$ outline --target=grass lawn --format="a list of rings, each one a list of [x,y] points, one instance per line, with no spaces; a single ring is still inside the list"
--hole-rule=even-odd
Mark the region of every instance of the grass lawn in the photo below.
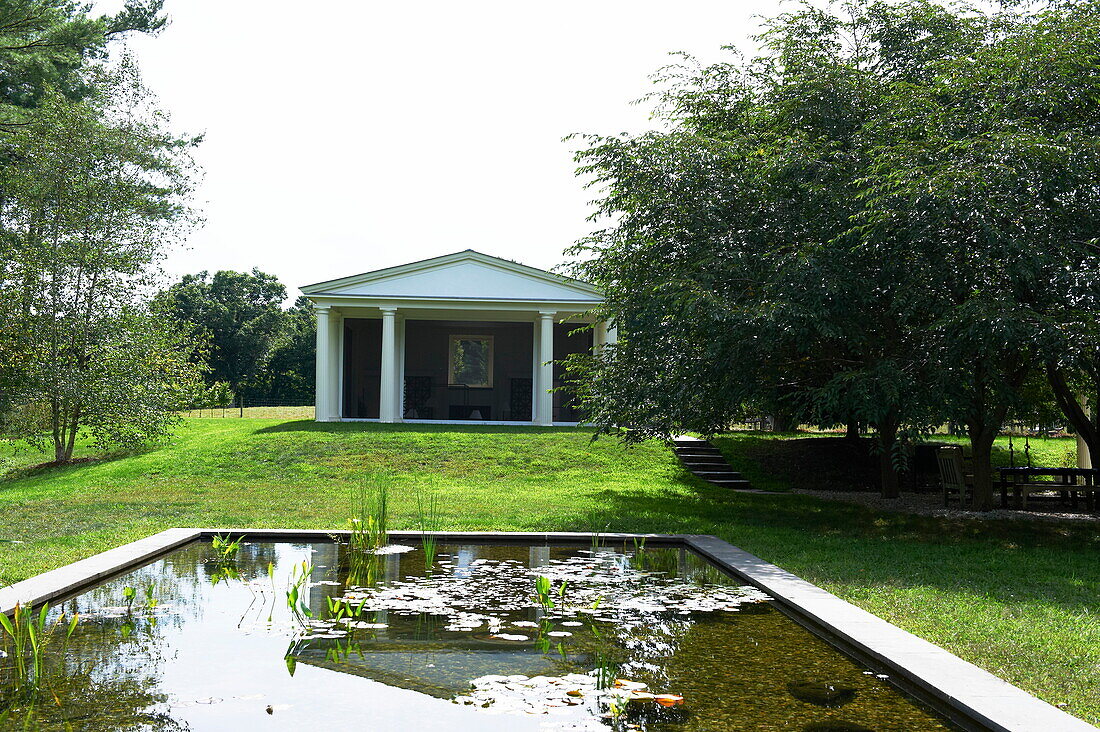
[[[434,482],[447,529],[592,530],[715,534],[788,569],[1091,722],[1100,723],[1100,533],[1096,526],[1014,521],[956,521],[889,513],[797,495],[742,495],[704,484],[681,469],[667,448],[651,442],[629,450],[608,439],[591,443],[586,430],[562,429],[337,424],[253,419],[192,419],[169,445],[134,455],[39,471],[26,467],[49,458],[26,450],[16,456],[0,483],[0,538],[25,544],[0,543],[0,582],[12,582],[171,526],[340,528],[345,525],[353,489],[368,470],[397,472],[401,484]],[[414,528],[413,492],[400,490],[390,497],[394,528]],[[725,443],[726,452],[739,452],[738,437]],[[1051,448],[1053,454],[1073,442],[1063,442]],[[764,438],[750,435],[744,445]]]

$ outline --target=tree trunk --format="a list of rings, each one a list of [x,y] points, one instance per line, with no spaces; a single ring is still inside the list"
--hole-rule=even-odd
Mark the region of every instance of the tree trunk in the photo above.
[[[972,509],[980,511],[992,511],[994,494],[993,487],[993,472],[991,462],[991,453],[993,444],[999,430],[988,426],[977,424],[970,424],[970,439],[972,452],[973,470],[973,488]]]
[[[1046,371],[1048,382],[1052,389],[1056,403],[1075,431],[1085,442],[1092,457],[1100,460],[1100,433],[1095,422],[1084,410],[1069,386],[1066,380],[1064,372],[1052,365],[1048,364]]]
[[[878,437],[881,497],[886,498],[898,498],[900,494],[900,482],[897,468],[894,461],[894,452],[896,447],[898,424],[896,418],[890,417],[875,426]]]
[[[782,432],[791,432],[797,430],[797,423],[793,416],[789,413],[778,410],[773,415],[773,432],[781,433]]]
[[[80,424],[81,411],[78,407],[74,412],[69,428],[69,434],[65,449],[65,461],[67,462],[71,460],[74,452],[75,444]]]
[[[846,424],[846,428],[845,439],[856,441],[860,438],[860,425],[859,421],[855,419],[851,419]]]

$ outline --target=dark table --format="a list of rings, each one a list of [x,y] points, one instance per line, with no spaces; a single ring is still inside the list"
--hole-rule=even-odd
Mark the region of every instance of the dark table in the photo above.
[[[1013,489],[1016,508],[1021,509],[1026,508],[1027,495],[1034,492],[1047,491],[1059,491],[1064,499],[1069,498],[1073,509],[1077,509],[1078,493],[1085,493],[1087,510],[1094,513],[1096,509],[1096,494],[1100,489],[1100,485],[1096,479],[1097,469],[1067,468],[1010,467],[999,469],[1002,507],[1008,507],[1008,490]],[[1037,477],[1053,477],[1051,481],[1036,481]]]

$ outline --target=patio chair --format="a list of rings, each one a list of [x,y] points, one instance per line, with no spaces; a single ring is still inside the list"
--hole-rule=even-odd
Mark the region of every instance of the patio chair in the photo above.
[[[960,508],[965,507],[967,489],[973,490],[972,481],[963,471],[962,449],[956,446],[945,446],[938,449],[936,453],[943,493],[945,507],[949,505],[951,493],[958,493]]]

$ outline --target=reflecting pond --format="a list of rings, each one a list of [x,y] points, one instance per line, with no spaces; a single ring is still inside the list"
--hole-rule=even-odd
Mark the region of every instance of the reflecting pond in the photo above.
[[[0,727],[51,730],[217,730],[313,728],[353,723],[374,730],[639,730],[677,732],[774,729],[816,731],[957,729],[891,685],[889,679],[862,667],[786,617],[757,589],[746,587],[686,550],[638,545],[583,547],[440,545],[429,569],[420,546],[389,546],[377,554],[355,555],[336,543],[245,542],[227,561],[206,542],[194,543],[55,606],[52,616],[79,617],[70,639],[64,638],[67,618],[54,634],[42,660],[41,691],[32,697],[16,694],[12,647],[0,663]]]

